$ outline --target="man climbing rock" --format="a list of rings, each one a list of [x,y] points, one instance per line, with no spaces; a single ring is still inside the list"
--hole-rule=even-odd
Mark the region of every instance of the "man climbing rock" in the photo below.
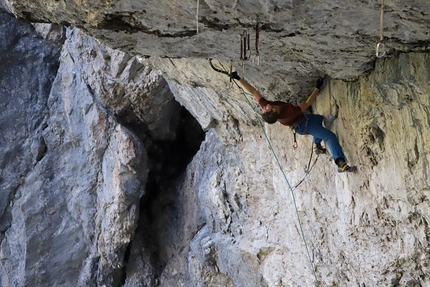
[[[240,78],[237,72],[233,72],[231,77],[236,80],[238,80],[245,89],[254,96],[263,110],[262,117],[265,122],[272,124],[278,121],[283,125],[291,127],[297,134],[305,135],[309,134],[313,136],[313,142],[316,146],[315,149],[317,154],[322,154],[326,153],[326,149],[322,147],[321,142],[324,140],[328,146],[332,156],[337,166],[339,172],[352,172],[356,169],[348,165],[341,147],[335,134],[329,130],[322,126],[323,116],[316,114],[304,114],[303,112],[311,106],[315,100],[318,93],[323,83],[323,79],[318,79],[316,86],[314,90],[305,102],[300,103],[296,106],[282,101],[267,101],[256,89],[243,79]]]

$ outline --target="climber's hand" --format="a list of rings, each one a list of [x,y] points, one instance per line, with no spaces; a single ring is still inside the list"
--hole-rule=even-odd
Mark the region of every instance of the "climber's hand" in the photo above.
[[[234,72],[232,72],[231,77],[232,79],[239,80],[241,79],[236,71]]]
[[[316,85],[317,90],[318,89],[321,89],[322,86],[324,81],[322,78],[318,78]]]

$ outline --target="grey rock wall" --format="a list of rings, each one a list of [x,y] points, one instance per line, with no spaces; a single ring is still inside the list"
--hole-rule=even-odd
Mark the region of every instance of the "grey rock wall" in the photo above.
[[[14,36],[8,44],[5,63],[10,62],[10,71],[2,76],[3,90],[2,131],[2,155],[3,201],[7,201],[2,207],[4,225],[1,248],[2,259],[1,286],[86,286],[98,284],[118,285],[125,251],[136,227],[139,209],[139,200],[144,191],[148,167],[146,151],[139,139],[127,129],[122,126],[98,103],[75,67],[72,57],[64,49],[61,56],[33,31],[31,25],[14,21],[8,15],[2,15],[2,19],[18,31],[7,29]]]
[[[309,136],[299,137],[299,150],[293,150],[293,136],[290,130],[280,125],[265,125],[265,130],[285,172],[288,183],[283,176],[260,128],[240,122],[230,139],[221,139],[227,134],[213,129],[207,133],[207,138],[188,169],[182,192],[190,197],[197,196],[199,204],[199,217],[203,217],[205,225],[201,227],[183,215],[184,227],[192,223],[198,231],[191,241],[180,241],[180,245],[189,248],[176,256],[164,271],[161,286],[183,286],[179,282],[189,286],[315,286],[315,279],[302,238],[294,204],[288,185],[292,186],[305,237],[320,286],[430,286],[429,261],[429,197],[428,178],[429,106],[429,53],[410,53],[378,61],[373,72],[355,82],[331,81],[327,83],[317,99],[314,109],[325,117],[325,124],[335,131],[351,163],[359,168],[356,174],[338,174],[330,156],[314,156],[310,164],[316,163],[311,172],[307,172],[312,140]]]
[[[155,73],[127,54],[101,46],[94,40],[73,29],[68,29],[64,35],[61,28],[38,24],[33,26],[2,13],[1,18],[2,31],[1,70],[1,209],[1,286],[119,286],[125,283],[126,266],[138,221],[145,218],[140,213],[141,197],[147,193],[148,171],[164,170],[162,156],[150,161],[149,155],[155,152],[160,141],[172,141],[176,139],[181,118],[181,108],[174,100],[166,82]],[[149,281],[154,281],[154,273]]]
[[[131,55],[192,59],[216,58],[228,64],[230,59],[237,70],[241,64],[240,55],[240,36],[245,31],[251,35],[250,47],[252,57],[256,56],[256,23],[260,22],[260,31],[258,49],[261,60],[260,66],[250,60],[245,63],[247,76],[266,87],[270,86],[274,94],[282,94],[287,91],[292,99],[301,98],[308,90],[307,85],[319,76],[325,74],[338,79],[356,79],[365,72],[371,70],[375,59],[375,47],[379,40],[381,0],[356,1],[320,0],[307,2],[299,1],[217,1],[136,1],[132,0],[110,1],[92,1],[74,2],[50,0],[27,0],[17,1],[1,0],[0,4],[17,16],[33,22],[51,22],[78,27],[108,46],[126,52]],[[410,51],[428,49],[430,22],[429,17],[430,5],[427,0],[401,1],[385,1],[384,39],[389,55],[399,51]],[[220,88],[200,77],[190,79],[197,83],[204,83],[216,91]],[[201,69],[197,66],[187,65],[189,69]],[[168,77],[176,80],[179,75],[175,74]]]
[[[1,99],[0,108],[1,146],[0,159],[1,165],[0,195],[1,233],[2,238],[10,223],[10,209],[17,195],[17,191],[24,183],[25,175],[42,159],[46,152],[46,144],[43,137],[42,132],[46,124],[47,105],[48,97],[59,63],[59,50],[51,46],[35,33],[31,33],[31,24],[15,21],[12,16],[1,13],[0,21],[2,40],[0,44],[0,60],[1,64],[0,77],[0,87]]]
[[[15,2],[2,0],[0,7],[28,20],[78,26],[99,40],[95,40],[73,28],[66,29],[65,40],[61,26],[23,24],[4,14],[1,22],[4,41],[0,61],[7,69],[1,69],[1,206],[1,282],[6,286],[315,286],[315,276],[321,286],[430,286],[428,154],[430,58],[428,51],[429,8],[427,1],[386,1],[386,30],[388,57],[375,60],[374,49],[378,33],[380,1],[291,3],[271,2],[230,4],[202,1],[199,34],[195,34],[195,3],[157,2],[97,2],[25,1]],[[301,101],[313,90],[315,77],[327,74],[326,82],[312,110],[325,116],[325,125],[336,133],[350,162],[358,167],[357,174],[338,174],[330,156],[318,156],[310,173],[311,137],[299,137],[299,150],[292,150],[293,136],[289,129],[279,125],[263,126],[286,176],[286,181],[268,145],[252,108],[238,88],[230,85],[228,78],[212,71],[206,57],[216,57],[227,67],[231,58],[235,69],[270,99]],[[183,112],[174,99],[187,109],[206,132],[206,140],[185,170],[186,161],[178,165],[173,155],[185,153],[174,142],[186,128],[188,140],[199,130],[181,118]],[[243,68],[237,58],[236,36],[245,29],[253,33],[257,13],[261,22],[261,66],[248,60]],[[289,185],[293,188],[295,203]]]

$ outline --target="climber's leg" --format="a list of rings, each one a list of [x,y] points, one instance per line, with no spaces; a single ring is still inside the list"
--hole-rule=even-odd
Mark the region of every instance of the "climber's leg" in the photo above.
[[[307,130],[307,133],[313,136],[314,138],[313,142],[317,144],[324,140],[330,150],[332,156],[335,161],[339,158],[346,159],[344,154],[337,138],[335,134],[329,130],[323,127],[322,124],[323,116],[319,115],[310,114],[306,116],[309,118]]]

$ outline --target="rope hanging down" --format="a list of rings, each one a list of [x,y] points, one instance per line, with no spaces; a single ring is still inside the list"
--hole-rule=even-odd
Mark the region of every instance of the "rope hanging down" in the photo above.
[[[196,21],[196,31],[198,35],[199,32],[199,4],[200,0],[197,0],[197,6]]]
[[[310,173],[315,165],[316,165],[319,155],[317,155],[312,165],[311,166],[313,155],[313,150],[311,146],[311,153],[308,164],[305,170],[305,175],[302,180],[297,183],[293,188],[293,190],[297,189],[304,181],[306,178]],[[313,147],[313,142],[312,145]]]
[[[383,43],[383,31],[384,13],[384,0],[382,0],[381,6],[380,23],[380,39],[376,47],[376,57],[380,58],[384,57],[386,53],[385,46]]]
[[[315,280],[315,284],[317,287],[320,286],[316,273],[316,269],[310,253],[308,245],[305,236],[302,223],[300,217],[297,204],[294,193],[294,191],[285,173],[268,136],[265,131],[264,126],[260,119],[259,114],[246,95],[250,95],[249,93],[245,92],[241,86],[233,79],[234,84],[240,89],[245,98],[247,102],[253,110],[255,114],[260,127],[265,137],[270,149],[283,176],[290,190],[298,221],[300,231],[302,239],[304,243],[307,254],[313,273]],[[209,59],[209,63],[214,70],[223,74],[229,75],[225,67],[220,63],[223,68],[223,70],[216,68],[213,64],[211,59]]]

